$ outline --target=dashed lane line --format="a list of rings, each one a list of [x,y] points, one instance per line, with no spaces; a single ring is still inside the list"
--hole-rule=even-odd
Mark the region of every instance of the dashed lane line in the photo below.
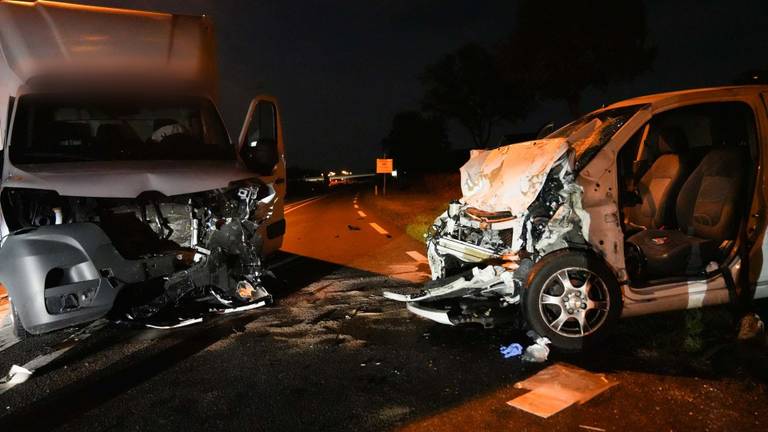
[[[363,211],[359,211],[357,212],[360,217],[365,218],[367,216]]]
[[[385,235],[389,235],[388,231],[387,231],[376,223],[369,223],[370,226],[380,234]]]
[[[416,261],[419,262],[426,262],[429,260],[424,255],[416,251],[407,251],[406,254]]]
[[[302,203],[300,205],[296,205],[288,209],[284,210],[284,214],[287,214],[291,212],[300,208],[318,201],[327,197],[327,195],[324,195],[310,200]]]
[[[318,196],[313,196],[302,200],[288,203],[285,204],[284,209],[287,210],[307,202],[314,200],[318,198]]]
[[[0,394],[4,393],[17,385],[25,382],[33,375],[35,371],[45,366],[65,353],[84,340],[110,323],[107,320],[103,319],[94,322],[69,336],[68,338],[56,345],[54,352],[39,356],[26,363],[21,367],[14,365],[8,375],[0,380]]]

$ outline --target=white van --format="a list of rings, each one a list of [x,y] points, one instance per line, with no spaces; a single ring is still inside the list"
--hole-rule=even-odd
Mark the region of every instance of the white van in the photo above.
[[[412,312],[445,324],[479,323],[490,327],[501,317],[522,313],[529,327],[563,350],[578,350],[600,338],[618,318],[768,297],[768,268],[766,264],[766,164],[768,136],[768,86],[739,86],[689,90],[634,98],[594,111],[541,139],[485,151],[474,151],[462,171],[462,198],[450,204],[448,210],[437,218],[428,239],[428,255],[435,284],[418,295],[384,294],[391,299],[405,301]]]
[[[119,292],[130,292],[132,304],[128,314],[135,318],[147,318],[188,299],[208,299],[223,308],[267,302],[270,296],[261,286],[262,258],[280,247],[285,228],[282,205],[285,192],[284,146],[277,101],[265,95],[252,100],[242,131],[236,141],[230,139],[215,105],[217,73],[213,28],[208,18],[75,5],[41,0],[33,2],[0,1],[0,140],[2,151],[0,281],[8,291],[17,334],[37,334],[96,319],[111,311]]]

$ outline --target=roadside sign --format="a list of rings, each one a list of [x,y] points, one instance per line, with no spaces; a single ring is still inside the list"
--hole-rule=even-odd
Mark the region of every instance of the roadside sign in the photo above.
[[[393,169],[393,159],[376,159],[376,174],[388,174],[392,173]]]

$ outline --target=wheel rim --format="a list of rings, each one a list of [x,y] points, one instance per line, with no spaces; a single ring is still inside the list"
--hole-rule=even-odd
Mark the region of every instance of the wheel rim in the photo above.
[[[539,296],[539,310],[542,318],[549,328],[558,334],[567,337],[583,337],[591,334],[598,330],[606,321],[610,307],[610,297],[605,282],[593,272],[585,268],[571,267],[560,270],[548,278]]]

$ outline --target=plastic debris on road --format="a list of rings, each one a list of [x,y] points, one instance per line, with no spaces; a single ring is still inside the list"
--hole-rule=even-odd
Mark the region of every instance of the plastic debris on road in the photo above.
[[[515,384],[515,388],[526,389],[531,391],[506,403],[509,405],[541,417],[546,418],[576,403],[583,404],[617,384],[617,381],[609,379],[603,374],[593,373],[567,364],[555,364],[544,369],[527,379]]]
[[[754,339],[765,334],[765,326],[759,315],[755,313],[750,313],[742,318],[740,322],[739,331],[737,336],[737,340],[744,341]]]
[[[534,344],[527,347],[523,355],[522,360],[530,362],[541,363],[546,361],[550,352],[550,348],[546,346],[552,342],[548,338],[540,336],[532,331],[530,331],[526,334],[534,340]]]
[[[26,367],[20,366],[14,364],[11,367],[8,374],[4,377],[0,379],[0,394],[2,394],[19,384],[26,382],[31,377],[34,372],[34,369],[31,370]]]
[[[25,382],[31,376],[33,372],[23,367],[16,365],[12,365],[8,374],[2,381],[2,384],[19,384]]]
[[[507,359],[519,356],[522,354],[522,345],[515,343],[513,343],[508,346],[501,346],[500,351],[504,358]]]
[[[203,322],[203,318],[195,318],[191,319],[181,320],[177,323],[167,325],[163,325],[146,323],[144,325],[148,328],[163,330],[179,328],[201,323]]]

